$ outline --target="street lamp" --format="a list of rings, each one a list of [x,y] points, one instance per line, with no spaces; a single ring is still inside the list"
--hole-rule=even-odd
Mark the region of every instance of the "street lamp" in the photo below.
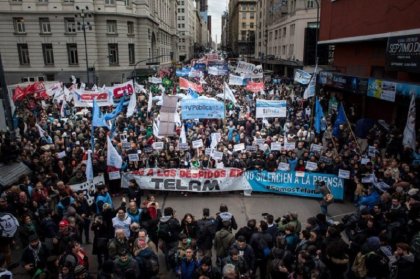
[[[87,84],[91,83],[90,82],[89,75],[88,56],[87,47],[86,32],[86,28],[87,28],[92,31],[92,27],[89,21],[85,21],[85,18],[91,18],[93,13],[94,12],[90,11],[88,6],[85,6],[85,8],[81,8],[78,6],[75,7],[78,12],[79,13],[75,14],[75,18],[79,17],[80,18],[82,19],[82,22],[77,22],[79,32],[81,29],[83,32],[84,40],[85,52],[86,68]]]

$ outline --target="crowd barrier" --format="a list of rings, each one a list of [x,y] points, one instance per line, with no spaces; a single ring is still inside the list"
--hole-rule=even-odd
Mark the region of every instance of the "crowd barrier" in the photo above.
[[[316,185],[317,181],[325,181],[328,186],[331,190],[336,200],[343,200],[344,192],[344,180],[335,175],[309,172],[296,172],[278,171],[274,172],[260,171],[245,171],[235,168],[213,169],[165,169],[151,168],[149,169],[142,169],[131,172],[123,173],[121,177],[121,188],[127,188],[130,180],[135,179],[140,188],[147,190],[168,191],[203,192],[244,191],[248,193],[253,192],[262,192],[298,196],[317,198],[321,198],[321,194],[316,192]]]

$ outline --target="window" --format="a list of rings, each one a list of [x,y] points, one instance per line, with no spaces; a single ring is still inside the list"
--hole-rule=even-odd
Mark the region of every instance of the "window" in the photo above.
[[[276,29],[274,35],[275,33],[274,38],[276,40],[278,36],[278,29],[277,31]]]
[[[256,13],[252,12],[250,14],[250,19],[254,19],[255,18],[255,14]]]
[[[242,12],[242,19],[246,19],[246,12]]]
[[[127,31],[128,35],[134,35],[134,23],[130,21],[128,21],[127,24]]]
[[[135,45],[133,44],[128,44],[129,60],[129,64],[133,65],[134,63],[135,65]]]
[[[247,9],[247,5],[246,4],[242,4],[244,5],[241,5],[241,10],[245,11]]]
[[[74,3],[74,0],[63,0],[64,3]]]
[[[76,26],[75,19],[73,18],[66,18],[64,19],[65,23],[65,33],[76,33]]]
[[[26,44],[18,44],[17,46],[19,59],[20,65],[29,65],[30,63],[29,54],[28,45]]]
[[[246,28],[246,23],[244,22],[242,22],[242,28]]]
[[[68,61],[69,65],[77,65],[79,64],[78,57],[77,44],[67,44]]]
[[[50,34],[51,32],[51,27],[50,23],[49,18],[39,18],[40,29],[40,33],[43,34]]]
[[[15,33],[26,33],[25,28],[24,19],[22,18],[15,18],[13,19],[14,23],[14,27]]]
[[[48,0],[38,0],[39,3],[48,3]]]
[[[107,33],[110,34],[117,34],[117,22],[114,20],[107,20]]]
[[[117,65],[119,64],[118,49],[118,44],[108,44],[108,49],[109,65]]]
[[[283,30],[283,37],[286,37],[286,27],[284,27]]]
[[[129,0],[124,0],[124,2],[125,6],[129,7],[131,3],[131,1]]]
[[[20,2],[21,4],[22,0],[11,0],[11,2]]]
[[[250,6],[250,10],[253,11],[254,9],[254,5],[251,4]]]
[[[105,0],[105,5],[115,5],[115,0]]]
[[[254,23],[251,22],[250,24],[250,28],[253,29],[254,27]]]
[[[54,65],[53,44],[42,44],[42,49],[43,53],[44,63],[46,65]]]
[[[295,24],[291,24],[290,27],[290,36],[294,36],[295,32]]]
[[[242,41],[246,41],[246,31],[241,31],[241,39]]]
[[[282,54],[285,55],[286,53],[286,46],[284,46],[286,45],[282,46]]]
[[[307,0],[307,8],[313,8],[314,6],[314,0]]]

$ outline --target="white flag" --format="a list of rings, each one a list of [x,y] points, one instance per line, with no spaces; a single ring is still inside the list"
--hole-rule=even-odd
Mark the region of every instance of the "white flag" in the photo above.
[[[93,181],[94,176],[93,172],[93,168],[91,156],[92,151],[90,150],[87,151],[88,157],[86,164],[86,175],[87,181]]]
[[[182,143],[187,143],[186,132],[185,134],[185,129],[184,125],[181,126],[180,141]]]
[[[232,91],[226,83],[225,81],[224,83],[224,93],[226,97],[226,99],[231,100],[235,105],[237,102],[235,96],[234,96]]]
[[[120,169],[122,165],[122,159],[120,155],[117,151],[113,145],[111,140],[109,136],[107,136],[107,166],[111,166]]]
[[[127,113],[126,115],[127,117],[131,117],[134,113],[136,106],[136,94],[133,92],[131,96],[130,95],[130,99],[127,109]]]
[[[44,136],[46,132],[40,127],[38,123],[35,124],[36,128],[37,127],[39,134],[39,135],[41,138],[44,137]]]
[[[216,148],[218,143],[220,142],[221,138],[221,134],[219,133],[212,133],[211,136],[211,143],[210,147],[212,148]]]
[[[161,139],[163,138],[163,136],[159,136],[159,129],[160,121],[158,120],[154,121],[153,122],[153,134],[156,138]]]
[[[405,147],[409,147],[414,151],[416,151],[416,133],[415,129],[416,115],[415,98],[416,99],[415,95],[413,92],[412,96],[408,113],[407,120],[403,135],[403,146]]]
[[[66,106],[66,102],[63,98],[62,104],[60,110],[60,116],[63,118],[67,117],[66,116],[65,111]]]
[[[317,73],[317,64],[314,71],[314,72],[308,85],[304,92],[303,98],[306,99],[310,98],[311,97],[315,96],[316,85]]]
[[[147,112],[150,112],[152,108],[153,103],[153,99],[151,98],[153,98],[152,93],[153,92],[149,91],[149,96],[148,103]]]

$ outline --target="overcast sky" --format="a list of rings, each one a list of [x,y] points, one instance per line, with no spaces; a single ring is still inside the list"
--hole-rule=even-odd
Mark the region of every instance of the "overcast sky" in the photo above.
[[[217,42],[220,43],[221,39],[221,17],[223,13],[223,12],[227,10],[227,4],[228,0],[208,0],[208,14],[211,15],[212,19],[212,40],[216,42],[216,35],[217,37]]]

